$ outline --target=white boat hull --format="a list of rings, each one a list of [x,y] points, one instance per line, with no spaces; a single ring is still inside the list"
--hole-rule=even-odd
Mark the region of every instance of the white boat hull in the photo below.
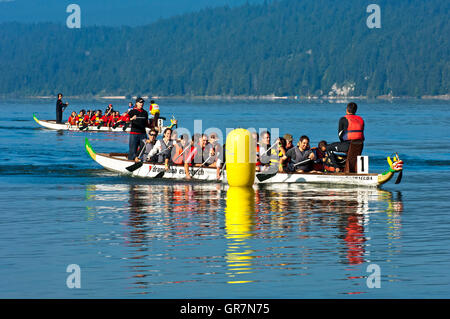
[[[294,173],[290,174],[286,173],[278,173],[274,176],[262,181],[255,177],[255,183],[260,184],[268,184],[279,183],[286,184],[297,183],[295,184],[303,183],[363,186],[368,187],[376,187],[388,181],[390,178],[382,178],[380,174],[331,173]],[[134,164],[134,161],[128,160],[126,154],[122,154],[112,153],[108,154],[102,153],[95,153],[86,138],[86,149],[89,155],[99,164],[106,169],[111,171],[130,176],[145,178],[159,178],[181,180],[187,179],[183,165],[174,165],[166,172],[163,164],[145,163],[139,168],[130,173],[126,168]],[[209,181],[213,181],[227,183],[226,171],[225,169],[220,180],[217,180],[217,169],[204,167],[190,167],[190,173],[194,180]]]
[[[73,131],[92,132],[130,132],[131,128],[129,127],[125,130],[121,127],[114,128],[110,127],[102,126],[98,128],[97,126],[88,126],[86,129],[80,130],[78,126],[74,125],[70,125],[69,123],[62,123],[60,124],[53,120],[39,120],[34,114],[33,116],[34,120],[40,125],[48,129],[55,130]],[[161,119],[159,123],[162,128],[161,130],[162,132],[165,128]],[[147,127],[147,133],[151,130]]]

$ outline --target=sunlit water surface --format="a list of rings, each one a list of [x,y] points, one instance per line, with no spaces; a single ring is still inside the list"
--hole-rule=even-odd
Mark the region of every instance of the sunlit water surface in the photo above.
[[[222,184],[157,181],[127,178],[104,170],[87,155],[84,149],[84,138],[88,137],[95,150],[100,152],[127,151],[128,136],[120,133],[59,132],[42,129],[31,119],[34,112],[42,119],[54,117],[54,101],[12,102],[2,101],[3,116],[0,120],[0,298],[448,298],[450,294],[450,254],[449,191],[450,138],[448,132],[450,117],[448,102],[405,101],[401,102],[359,102],[359,112],[366,120],[366,140],[364,153],[370,157],[370,171],[380,173],[387,170],[386,156],[398,151],[405,164],[403,182],[396,186],[392,181],[380,189],[301,185],[270,185],[249,190],[233,190]],[[224,132],[229,127],[278,128],[280,134],[291,133],[297,139],[304,134],[308,134],[314,147],[320,140],[336,141],[338,120],[346,107],[341,103],[159,101],[164,115],[178,117],[181,126],[194,130],[194,120],[202,119],[203,130],[216,126]],[[81,288],[68,288],[66,281],[70,273],[65,271],[70,264],[78,264],[81,271]],[[368,271],[369,265],[378,265],[381,275],[380,288],[370,288],[372,270]],[[107,103],[72,101],[75,109],[94,107],[104,109]],[[122,112],[126,106],[113,101]]]

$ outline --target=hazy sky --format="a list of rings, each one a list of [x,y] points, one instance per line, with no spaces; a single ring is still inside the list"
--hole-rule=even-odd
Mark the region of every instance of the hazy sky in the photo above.
[[[151,23],[161,17],[164,18],[183,13],[195,11],[207,7],[212,7],[226,5],[234,6],[246,3],[261,3],[265,0],[68,0],[0,0],[0,23],[8,21],[31,22],[46,22],[65,23],[69,13],[66,13],[66,9],[69,4],[78,4],[81,9],[81,21],[82,25],[109,25],[113,26],[122,25],[129,25],[133,26]]]

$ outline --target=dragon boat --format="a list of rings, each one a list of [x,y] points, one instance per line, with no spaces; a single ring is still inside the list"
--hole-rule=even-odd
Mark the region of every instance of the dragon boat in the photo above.
[[[72,125],[69,123],[58,123],[54,120],[39,120],[35,114],[33,114],[33,118],[37,124],[45,128],[53,130],[77,131],[90,132],[130,132],[131,128],[127,127],[124,131],[123,127],[119,127],[115,128],[103,126],[97,127],[99,126],[89,126],[84,129],[80,129],[77,125]],[[164,121],[161,117],[158,121],[158,126],[161,127],[161,133],[166,127],[164,125]]]
[[[381,174],[371,173],[367,174],[347,173],[272,173],[256,172],[255,183],[264,184],[282,183],[283,184],[299,183],[347,185],[370,187],[378,187],[386,183],[393,178],[394,175],[398,173],[397,184],[401,181],[403,166],[403,162],[396,154],[392,158],[388,157],[389,170]],[[132,170],[126,169],[136,163],[127,159],[127,153],[95,153],[87,138],[85,140],[85,148],[90,157],[104,168],[110,171],[125,175],[134,177],[160,179],[185,180],[186,176],[184,166],[173,164],[167,171],[163,164],[145,162],[136,169]],[[189,168],[192,180],[227,183],[227,173],[225,168],[219,181],[217,179],[217,169],[215,168],[193,166]]]

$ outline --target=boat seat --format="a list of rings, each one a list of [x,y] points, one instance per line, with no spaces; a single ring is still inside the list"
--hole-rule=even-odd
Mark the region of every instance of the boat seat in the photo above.
[[[364,144],[362,140],[352,140],[350,144],[347,154],[347,158],[344,171],[346,173],[356,173],[357,171],[357,156],[361,155],[362,153],[363,148]]]

